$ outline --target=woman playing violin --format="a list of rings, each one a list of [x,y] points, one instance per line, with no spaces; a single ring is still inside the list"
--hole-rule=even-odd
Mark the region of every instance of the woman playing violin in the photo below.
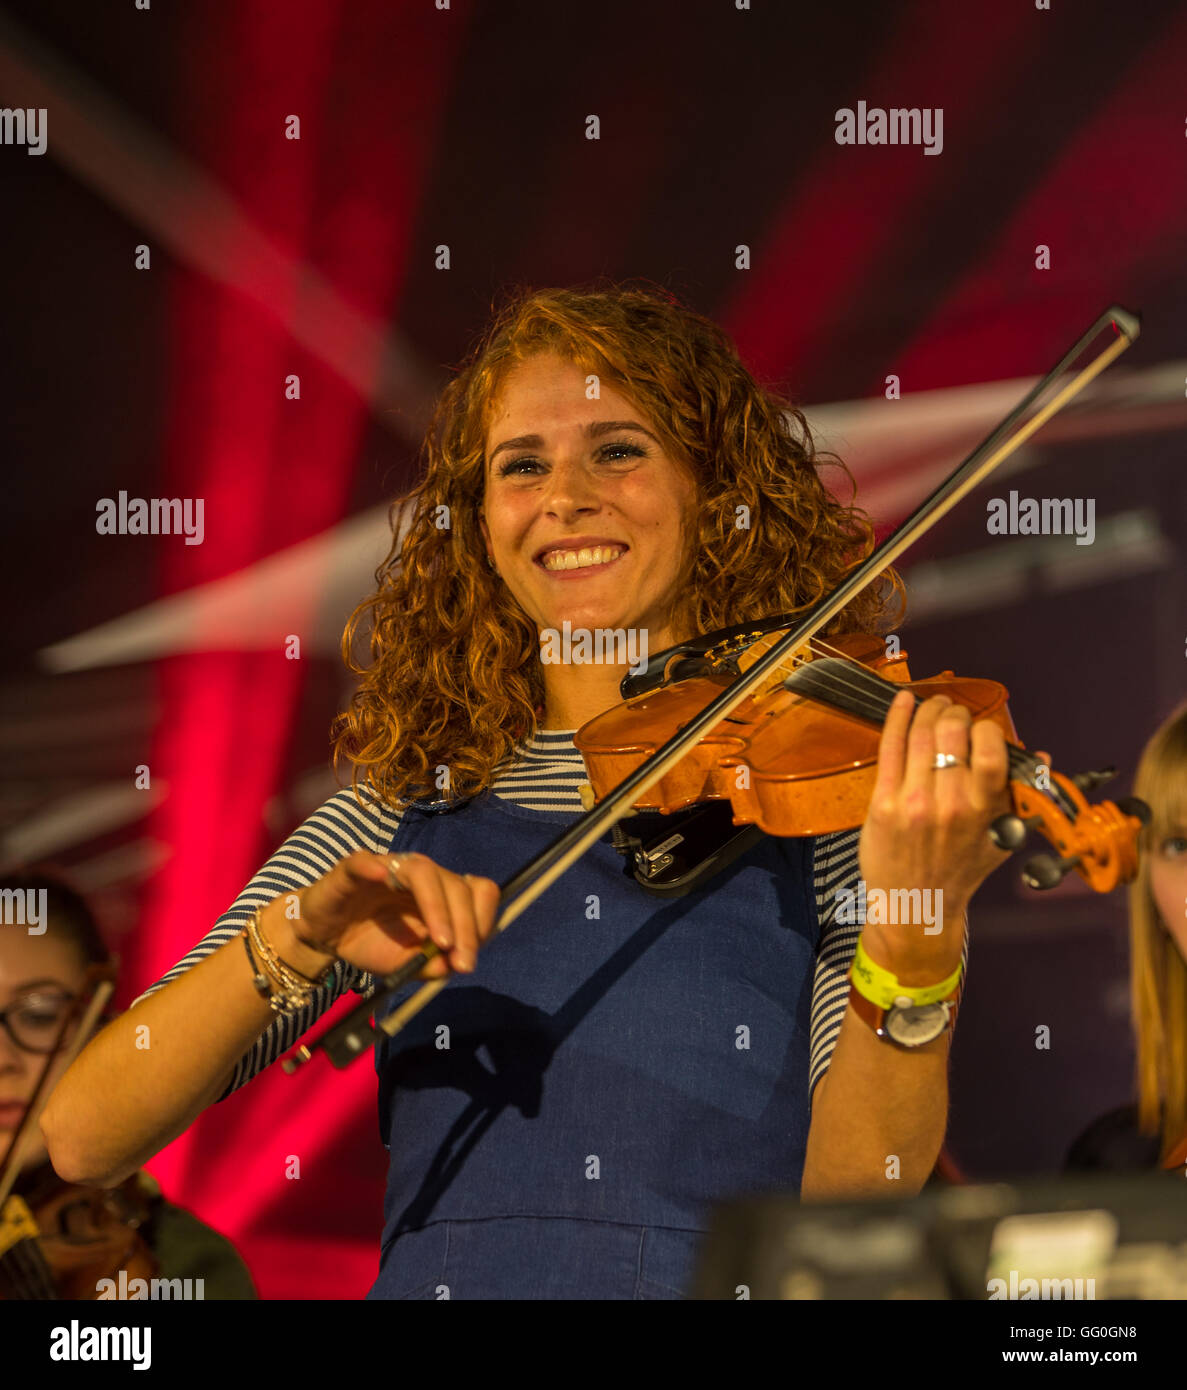
[[[449,979],[437,1000],[376,1052],[381,1126],[391,1160],[376,1298],[673,1298],[686,1291],[711,1202],[743,1191],[780,1188],[814,1199],[916,1192],[932,1171],[946,1126],[947,1052],[964,957],[966,908],[979,883],[1006,857],[985,836],[990,821],[1008,807],[1004,734],[943,698],[898,697],[883,728],[874,795],[861,829],[812,839],[763,838],[705,887],[672,901],[643,893],[608,840],[598,843],[478,959],[495,923],[497,886],[578,817],[585,772],[573,731],[620,701],[621,662],[541,660],[543,638],[567,630],[633,632],[654,652],[702,631],[814,604],[873,548],[869,522],[826,492],[803,417],[751,378],[724,332],[656,291],[621,288],[522,294],[498,314],[474,355],[444,391],[426,439],[424,475],[409,498],[410,521],[347,630],[347,660],[362,679],[338,730],[337,752],[354,766],[354,779],[287,839],[195,949],[80,1055],[42,1120],[57,1171],[75,1180],[113,1184],[291,1046],[345,989],[363,992],[431,937],[443,950],[424,975]],[[917,888],[943,894],[936,923],[838,923],[837,898]],[[848,1000],[855,951],[868,980],[893,981],[903,1003],[898,1036]],[[896,615],[899,586],[892,576],[880,591],[865,590],[826,635],[884,630]],[[152,1027],[152,1051],[131,1047],[136,1024]],[[368,655],[350,654],[365,623]],[[186,1020],[204,1020],[197,1048]]]

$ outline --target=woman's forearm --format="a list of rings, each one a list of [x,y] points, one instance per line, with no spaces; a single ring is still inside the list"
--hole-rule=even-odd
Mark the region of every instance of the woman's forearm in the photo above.
[[[948,1034],[912,1052],[881,1041],[852,1009],[847,1008],[828,1073],[816,1087],[800,1195],[805,1202],[917,1194],[930,1175],[943,1142],[948,1113]]]
[[[41,1117],[41,1129],[55,1170],[65,1180],[100,1186],[115,1186],[181,1133],[225,1091],[237,1064],[277,1017],[256,990],[242,942],[236,937],[108,1025],[88,1044],[57,1084]],[[295,940],[279,899],[262,911],[261,929],[284,960],[303,973],[315,973],[327,960],[308,951]]]

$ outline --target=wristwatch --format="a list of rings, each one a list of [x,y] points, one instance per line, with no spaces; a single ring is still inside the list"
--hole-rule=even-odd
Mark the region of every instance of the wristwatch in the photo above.
[[[935,1040],[954,1025],[963,983],[963,963],[945,980],[933,986],[911,987],[901,985],[893,973],[878,965],[868,955],[859,936],[849,976],[851,983],[849,1001],[855,1012],[882,1040],[908,1050],[917,1049]]]
[[[900,996],[886,1009],[866,998],[851,984],[849,1002],[858,1016],[882,1039],[905,1049],[916,1049],[933,1041],[954,1025],[959,999],[959,989],[948,999],[929,1004],[915,1005],[908,996]]]

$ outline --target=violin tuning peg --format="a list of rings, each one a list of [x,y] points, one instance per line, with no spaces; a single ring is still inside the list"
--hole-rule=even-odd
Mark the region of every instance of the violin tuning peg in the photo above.
[[[1149,825],[1151,818],[1151,810],[1147,803],[1136,797],[1126,797],[1118,800],[1115,804],[1123,814],[1135,817],[1144,825]]]
[[[1113,779],[1116,775],[1116,768],[1110,767],[1102,770],[1083,772],[1072,776],[1071,781],[1081,792],[1088,794]]]
[[[1028,887],[1038,890],[1048,890],[1058,885],[1066,875],[1080,863],[1080,856],[1062,858],[1052,855],[1039,855],[1028,861],[1022,875],[1022,880]]]
[[[987,833],[997,848],[1010,851],[1018,849],[1024,842],[1030,830],[1041,824],[1041,818],[1036,816],[1024,819],[1010,813],[997,817],[991,824]]]

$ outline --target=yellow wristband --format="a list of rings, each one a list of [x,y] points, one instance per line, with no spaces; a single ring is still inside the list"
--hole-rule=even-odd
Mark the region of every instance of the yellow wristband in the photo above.
[[[861,995],[885,1011],[902,999],[908,999],[912,1006],[921,1006],[945,1000],[953,994],[961,978],[963,962],[959,963],[955,971],[946,979],[935,985],[923,987],[911,987],[900,984],[894,974],[875,963],[866,952],[859,936],[849,978],[853,985]]]

